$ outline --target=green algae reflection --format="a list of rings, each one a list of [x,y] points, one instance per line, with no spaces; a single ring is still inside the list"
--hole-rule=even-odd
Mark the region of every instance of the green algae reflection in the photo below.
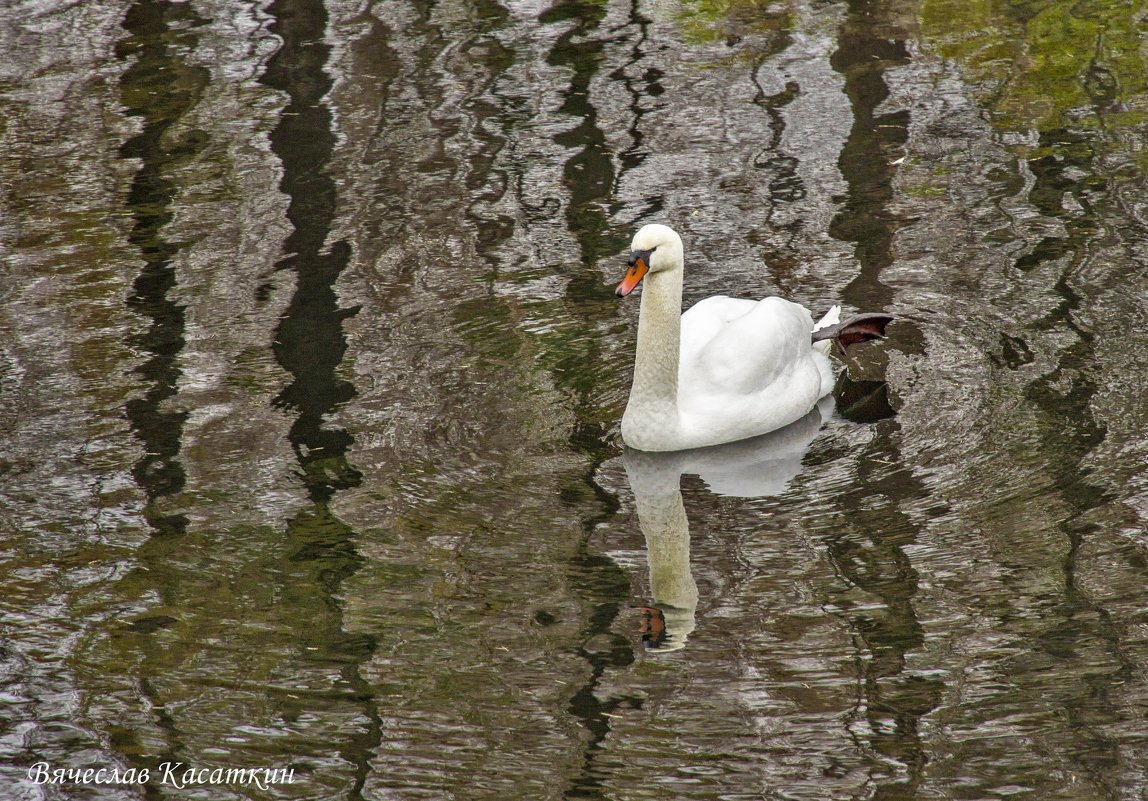
[[[759,0],[683,0],[674,16],[680,25],[683,38],[691,44],[703,44],[723,42],[731,46],[740,43],[744,37],[765,38],[765,45],[750,50],[763,49],[772,54],[783,48],[794,25],[794,13],[786,4]]]
[[[1076,2],[1037,3],[1027,0],[924,0],[920,14],[922,38],[939,54],[960,64],[966,80],[977,88],[978,99],[990,112],[994,124],[1005,129],[1044,132],[1058,128],[1093,129],[1141,124],[1148,118],[1148,83],[1141,29],[1148,10],[1144,1],[1080,0]]]

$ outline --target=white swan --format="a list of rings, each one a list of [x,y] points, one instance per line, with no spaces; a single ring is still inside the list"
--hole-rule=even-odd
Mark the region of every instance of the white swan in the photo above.
[[[758,301],[717,296],[706,298],[681,314],[684,259],[681,236],[665,225],[652,224],[643,226],[632,240],[628,273],[615,290],[618,296],[627,295],[646,277],[641,299],[633,384],[621,426],[623,440],[629,447],[647,451],[673,451],[731,442],[776,430],[803,417],[833,388],[834,374],[827,353],[835,341],[841,349],[850,343],[883,337],[889,315],[863,314],[839,324],[840,307],[834,306],[815,327],[810,313],[801,305],[774,296]]]

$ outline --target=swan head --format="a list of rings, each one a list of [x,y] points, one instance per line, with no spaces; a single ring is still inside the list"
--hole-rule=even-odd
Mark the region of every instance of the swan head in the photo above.
[[[616,288],[616,295],[620,297],[630,294],[648,272],[657,272],[681,269],[683,264],[683,247],[681,238],[674,230],[667,226],[659,224],[647,224],[636,233],[632,241],[628,262],[629,268],[626,275]]]

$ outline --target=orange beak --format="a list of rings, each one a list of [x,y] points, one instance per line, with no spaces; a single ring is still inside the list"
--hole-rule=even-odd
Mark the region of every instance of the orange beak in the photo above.
[[[628,271],[623,279],[618,285],[615,292],[618,297],[623,297],[631,293],[642,279],[649,269],[646,258],[640,256],[632,260]]]

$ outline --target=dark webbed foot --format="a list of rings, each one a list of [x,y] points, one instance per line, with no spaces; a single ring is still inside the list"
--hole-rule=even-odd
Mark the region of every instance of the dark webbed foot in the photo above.
[[[894,318],[890,315],[882,313],[863,313],[849,318],[839,323],[812,332],[812,342],[816,342],[831,339],[839,353],[844,354],[848,346],[857,343],[885,338],[885,328]]]

